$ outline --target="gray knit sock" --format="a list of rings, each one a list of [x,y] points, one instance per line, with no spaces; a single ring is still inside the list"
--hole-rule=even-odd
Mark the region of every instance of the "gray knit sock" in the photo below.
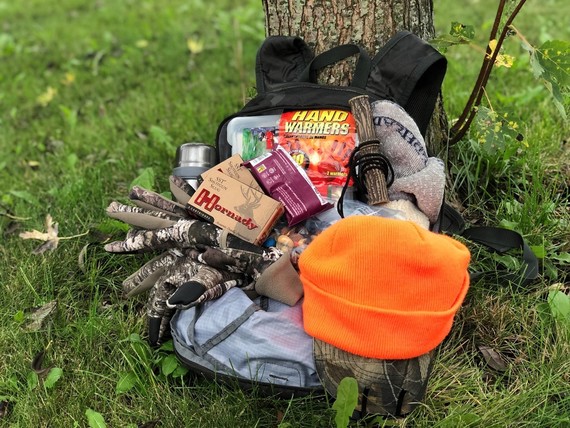
[[[394,181],[389,190],[389,200],[398,200],[402,199],[414,202],[417,206],[428,218],[431,223],[435,223],[438,217],[443,200],[445,183],[444,163],[438,158],[428,156],[424,140],[416,124],[404,109],[393,102],[383,100],[372,103],[373,119],[376,129],[376,133],[381,145],[381,151],[391,163],[394,170]]]

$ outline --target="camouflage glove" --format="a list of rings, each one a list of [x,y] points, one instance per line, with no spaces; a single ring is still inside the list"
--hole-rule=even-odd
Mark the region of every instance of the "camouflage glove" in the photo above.
[[[182,203],[189,199],[187,183],[174,175],[170,180],[171,191],[179,202],[169,200],[158,194],[136,186],[130,191],[129,199],[138,206],[130,206],[114,202],[109,205],[107,212],[110,216],[134,226],[125,240],[106,244],[105,249],[110,252],[145,252],[157,250],[167,250],[151,260],[123,281],[123,290],[125,297],[131,297],[151,289],[147,312],[149,323],[149,340],[153,345],[161,342],[168,332],[170,318],[176,309],[183,309],[220,296],[231,287],[253,284],[263,271],[282,254],[274,249],[264,249],[242,240],[211,224],[192,219]]]
[[[243,285],[244,281],[241,274],[218,270],[207,265],[197,262],[192,253],[194,249],[188,252],[180,253],[171,265],[165,268],[162,275],[157,279],[152,288],[149,297],[147,309],[149,342],[154,346],[163,342],[169,335],[169,322],[176,309],[182,307],[189,307],[206,300],[218,297],[231,287]],[[175,296],[177,305],[169,304],[169,300]]]
[[[169,322],[175,310],[188,308],[208,300],[218,298],[229,289],[236,286],[241,287],[254,284],[256,279],[279,257],[278,253],[270,250],[262,255],[234,249],[217,249],[209,247],[200,247],[200,249],[170,250],[151,260],[123,282],[123,288],[126,296],[131,296],[151,288],[147,309],[149,340],[151,344],[155,345],[163,341],[169,331]]]
[[[129,198],[136,206],[125,205],[118,202],[112,202],[107,209],[107,214],[111,217],[122,221],[135,227],[127,235],[125,240],[113,242],[104,246],[106,251],[116,253],[132,253],[145,252],[175,248],[191,248],[199,244],[223,248],[227,247],[241,249],[256,253],[262,253],[262,248],[245,241],[226,231],[212,224],[198,220],[192,218],[184,205],[189,199],[189,185],[183,180],[175,176],[170,176],[170,188],[178,202],[169,200],[158,194],[136,186],[130,191]]]

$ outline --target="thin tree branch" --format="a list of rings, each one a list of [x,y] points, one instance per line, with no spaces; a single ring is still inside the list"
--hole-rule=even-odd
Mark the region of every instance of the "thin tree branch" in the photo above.
[[[452,140],[455,140],[454,136],[455,136],[466,120],[473,107],[476,98],[479,93],[484,76],[488,69],[491,53],[489,45],[487,45],[486,50],[478,76],[468,100],[467,101],[463,111],[451,130]],[[489,35],[489,40],[493,40],[496,36],[506,1],[507,0],[501,0],[498,6],[497,10],[491,31]],[[454,144],[457,141],[453,141]]]
[[[502,29],[501,33],[497,41],[497,45],[492,53],[489,44],[487,47],[487,51],[477,80],[471,95],[466,105],[462,114],[450,131],[451,134],[450,145],[454,144],[464,136],[469,128],[475,116],[476,112],[475,108],[479,105],[483,95],[483,91],[489,79],[493,66],[500,51],[500,49],[510,29],[511,24],[524,5],[527,0],[521,0],[510,15]],[[500,17],[499,11],[502,13],[505,1],[501,0],[492,30],[490,34],[489,41],[495,39]]]

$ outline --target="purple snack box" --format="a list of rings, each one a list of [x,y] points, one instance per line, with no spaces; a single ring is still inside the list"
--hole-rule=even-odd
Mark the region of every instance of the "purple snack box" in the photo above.
[[[265,154],[244,163],[253,175],[259,184],[269,196],[281,202],[285,208],[288,225],[292,226],[310,217],[333,207],[333,205],[324,200],[312,183],[304,171],[280,145],[277,148]]]

